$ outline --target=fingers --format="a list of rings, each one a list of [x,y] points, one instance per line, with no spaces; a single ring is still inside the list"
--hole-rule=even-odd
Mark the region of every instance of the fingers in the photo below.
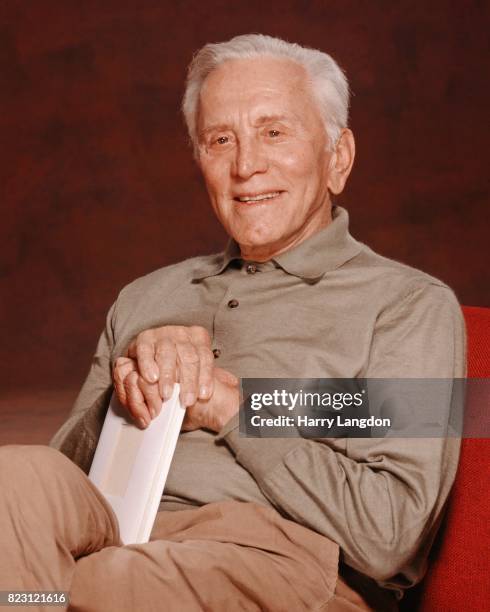
[[[124,382],[130,372],[135,371],[136,367],[135,363],[132,359],[125,357],[121,357],[116,360],[113,372],[113,381],[117,397],[122,405],[127,406],[127,397]]]
[[[181,430],[182,431],[192,431],[200,428],[200,425],[194,420],[192,416],[187,409],[182,423]]]
[[[239,381],[232,373],[220,368],[215,368],[215,381],[213,395],[209,400],[199,400],[194,404],[186,408],[185,416],[182,428],[183,431],[188,431],[199,428],[207,429],[218,432],[230,420],[239,409],[240,399]]]
[[[146,405],[144,396],[138,383],[140,377],[137,372],[134,370],[125,377],[124,384],[127,401],[127,408],[133,418],[141,427],[146,428],[151,419],[148,407]]]
[[[178,366],[180,371],[179,381],[181,385],[181,402],[186,406],[192,406],[198,399],[206,400],[211,397],[213,390],[213,376],[214,358],[211,348],[210,336],[205,328],[200,326],[192,326],[185,329],[186,334],[180,338],[176,345]]]
[[[187,408],[183,428],[184,432],[203,427],[217,432],[230,416],[231,411],[236,411],[239,401],[236,397],[239,381],[231,372],[217,367],[212,371],[214,382],[212,396],[205,400],[199,399],[195,394],[196,383],[202,373],[200,363],[206,364],[206,356],[203,352],[199,359],[199,350],[189,343],[181,342],[176,344],[174,361],[175,374],[183,388],[182,402]],[[138,372],[136,361],[129,358],[120,358],[115,362],[114,379],[118,396],[132,417],[140,427],[146,428],[152,419],[160,413],[162,406],[162,400],[159,383],[148,383]],[[163,364],[170,369],[170,365],[163,359]],[[162,361],[160,356],[157,361]]]
[[[160,412],[162,407],[162,397],[161,399],[158,383],[148,384],[145,379],[140,376],[138,378],[138,386],[143,396],[146,405],[149,411],[150,416],[153,420]]]
[[[200,364],[198,353],[194,345],[189,342],[180,342],[176,344],[176,348],[180,371],[180,381],[181,388],[180,395],[182,406],[191,406],[197,401],[197,392],[199,381]]]
[[[212,352],[208,346],[199,345],[197,349],[200,367],[199,370],[198,393],[198,398],[202,400],[208,400],[212,395],[214,387],[214,378],[213,374],[214,368],[214,357]]]
[[[113,374],[114,384],[117,396],[119,400],[128,410],[133,419],[141,426],[145,427],[149,424],[150,418],[154,418],[161,412],[162,400],[159,389],[158,383],[150,384],[142,377],[138,373],[136,362],[132,358],[121,357],[116,360]]]
[[[181,401],[184,406],[192,406],[198,399],[207,400],[213,395],[214,383],[213,371],[214,367],[214,358],[211,348],[211,341],[207,330],[200,326],[164,326],[140,333],[128,348],[128,356],[137,360],[137,368],[144,380],[150,385],[158,381],[158,385],[160,397],[166,400],[171,397],[175,382],[181,382]],[[151,387],[140,385],[140,389],[149,403],[156,406],[156,391]]]
[[[139,372],[148,383],[153,383],[157,381],[159,377],[159,370],[158,365],[155,360],[155,343],[150,334],[151,333],[143,332],[131,343],[128,349],[128,356],[136,359]]]
[[[215,366],[214,371],[215,376],[218,380],[226,385],[233,387],[238,387],[239,383],[239,379],[235,375],[228,371],[222,368],[216,367]]]
[[[173,388],[174,384],[177,380],[178,371],[177,364],[177,352],[175,343],[168,338],[164,338],[157,343],[155,349],[155,359],[159,372],[159,378],[158,380],[161,397],[166,400],[170,398],[173,392]]]

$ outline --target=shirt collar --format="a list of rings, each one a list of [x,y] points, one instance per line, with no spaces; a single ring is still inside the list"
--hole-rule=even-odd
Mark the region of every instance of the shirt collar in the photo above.
[[[362,245],[353,238],[348,232],[349,219],[347,211],[339,206],[334,206],[332,210],[332,221],[328,226],[314,234],[296,246],[272,259],[276,266],[281,268],[289,274],[308,280],[318,280],[327,272],[338,268],[360,252]],[[213,257],[197,270],[193,277],[197,280],[217,275],[224,271],[232,260],[241,260],[240,246],[231,238],[226,247],[225,251]]]
[[[193,280],[201,280],[205,278],[217,275],[224,271],[233,260],[241,260],[241,253],[239,245],[231,238],[230,238],[224,251],[208,258],[208,260],[197,269],[193,275]]]

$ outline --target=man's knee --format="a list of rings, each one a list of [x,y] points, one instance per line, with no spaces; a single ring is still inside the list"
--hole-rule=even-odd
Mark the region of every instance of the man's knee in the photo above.
[[[30,480],[50,482],[54,477],[59,478],[66,474],[78,469],[67,457],[57,450],[47,446],[37,445],[7,445],[0,447],[0,488],[6,488],[10,482],[15,487],[21,482],[26,483]]]

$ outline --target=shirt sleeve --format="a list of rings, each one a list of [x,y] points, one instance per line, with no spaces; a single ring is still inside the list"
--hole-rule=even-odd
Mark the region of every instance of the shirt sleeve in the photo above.
[[[99,339],[89,372],[68,418],[50,441],[50,446],[57,448],[88,474],[112,393],[112,377],[111,356],[114,345],[114,329],[115,303],[109,311],[106,321],[106,326]]]
[[[266,497],[284,515],[322,534],[339,544],[344,563],[388,586],[396,575],[403,574],[403,582],[408,586],[420,579],[425,567],[426,558],[442,515],[443,508],[456,473],[460,442],[459,438],[355,438],[311,440],[269,438],[265,440],[240,436],[236,418],[227,424],[218,437],[226,442],[233,452],[237,461],[252,474]],[[445,286],[428,283],[412,291],[379,314],[373,334],[369,362],[362,376],[368,378],[460,378],[465,376],[465,331],[461,310],[452,292]]]

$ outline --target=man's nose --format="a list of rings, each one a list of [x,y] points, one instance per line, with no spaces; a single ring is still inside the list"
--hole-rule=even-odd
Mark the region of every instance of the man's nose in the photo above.
[[[263,173],[267,171],[268,167],[268,161],[266,153],[260,143],[253,139],[248,139],[239,141],[237,148],[233,168],[233,174],[238,178],[245,180],[257,173]]]

